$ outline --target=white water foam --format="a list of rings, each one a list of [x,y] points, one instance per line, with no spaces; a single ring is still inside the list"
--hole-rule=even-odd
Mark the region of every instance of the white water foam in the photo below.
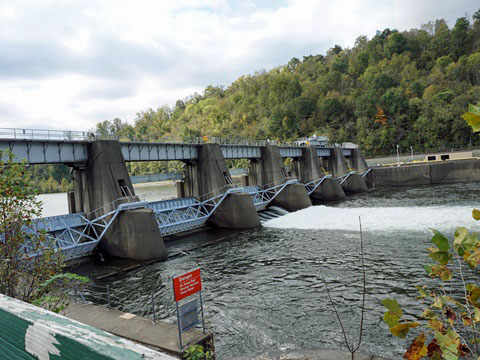
[[[279,217],[265,222],[262,226],[276,228],[343,230],[358,231],[359,227],[358,217],[361,217],[363,231],[415,230],[420,231],[429,231],[433,228],[440,230],[449,230],[461,226],[467,227],[470,231],[480,231],[480,222],[475,221],[471,216],[472,207],[464,206],[405,207],[369,207],[347,208],[320,206],[314,206]]]

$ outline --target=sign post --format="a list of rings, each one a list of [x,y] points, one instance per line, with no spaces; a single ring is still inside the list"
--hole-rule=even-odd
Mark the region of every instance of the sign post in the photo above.
[[[203,308],[202,298],[201,294],[202,288],[200,269],[198,268],[173,278],[173,283],[174,299],[176,303],[178,332],[179,336],[180,350],[183,350],[182,337],[182,333],[189,330],[201,322],[198,317],[200,312],[203,331],[205,333],[204,315]],[[196,297],[189,301],[181,301],[197,293],[199,293],[199,302]]]

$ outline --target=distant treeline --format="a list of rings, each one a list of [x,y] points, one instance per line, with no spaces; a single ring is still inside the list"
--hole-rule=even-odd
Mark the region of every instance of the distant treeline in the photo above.
[[[64,165],[55,165],[32,165],[31,168],[32,178],[34,182],[39,193],[50,193],[65,192],[70,190],[74,187],[71,182],[72,179],[70,171],[68,167]]]

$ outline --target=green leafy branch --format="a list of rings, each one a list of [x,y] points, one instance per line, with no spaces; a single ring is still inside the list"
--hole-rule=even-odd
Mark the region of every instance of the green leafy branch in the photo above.
[[[473,132],[479,132],[480,130],[480,106],[476,106],[472,104],[469,104],[469,111],[460,116],[464,119],[465,119],[470,127],[472,128]]]
[[[415,337],[403,357],[409,360],[415,360],[425,358],[437,360],[480,359],[480,354],[478,345],[480,338],[478,328],[480,321],[480,287],[478,283],[476,270],[480,263],[480,242],[477,233],[469,233],[466,228],[458,227],[455,232],[453,242],[437,230],[433,230],[434,235],[431,241],[435,246],[429,248],[429,257],[435,262],[425,266],[426,273],[433,279],[439,280],[441,284],[446,282],[457,281],[463,292],[448,296],[440,286],[440,291],[428,291],[426,286],[416,286],[420,295],[416,298],[429,305],[422,311],[421,318],[425,319],[422,324],[418,322],[409,322],[402,320],[403,312],[395,299],[386,299],[381,301],[388,310],[384,316],[384,320],[393,336],[405,339],[411,328],[421,327],[425,330]],[[472,212],[473,219],[480,220],[480,211],[476,209]]]

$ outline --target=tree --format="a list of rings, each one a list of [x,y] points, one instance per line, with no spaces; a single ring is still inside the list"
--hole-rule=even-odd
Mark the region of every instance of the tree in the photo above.
[[[387,40],[385,43],[384,47],[385,55],[389,58],[391,58],[393,54],[399,54],[406,50],[407,46],[407,41],[403,35],[397,32],[395,32],[388,36]]]
[[[73,287],[77,287],[89,279],[68,273],[62,273],[65,266],[61,252],[56,248],[54,241],[47,237],[45,231],[39,231],[35,228],[33,219],[41,214],[41,202],[36,199],[36,190],[24,163],[15,163],[11,151],[0,151],[0,293],[28,302],[43,306],[50,310],[58,312],[63,309],[68,300],[68,291]]]
[[[450,45],[451,41],[450,35],[450,31],[447,24],[446,24],[445,20],[441,19],[436,21],[435,26],[435,33],[432,39],[431,44],[431,48],[433,52],[435,57],[445,56],[449,54]]]
[[[480,23],[480,9],[476,11],[473,16],[474,23],[478,23],[476,22]]]
[[[462,17],[457,19],[456,23],[451,33],[451,37],[452,51],[456,59],[460,58],[462,55],[466,55],[468,53],[470,46],[470,34],[469,30],[470,24],[468,18]]]

